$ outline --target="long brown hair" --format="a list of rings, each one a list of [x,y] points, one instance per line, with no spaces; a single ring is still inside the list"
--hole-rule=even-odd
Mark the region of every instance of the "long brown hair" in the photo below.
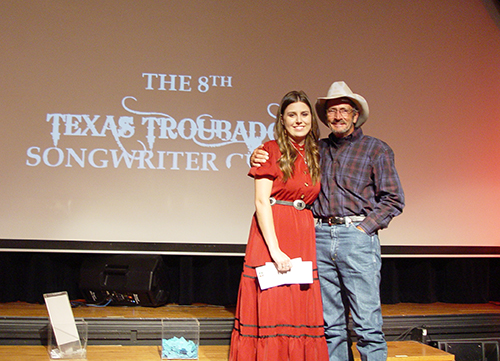
[[[319,182],[320,178],[319,152],[318,148],[319,128],[317,117],[306,94],[302,91],[289,91],[283,98],[280,103],[277,113],[274,131],[275,138],[282,154],[278,161],[280,168],[284,175],[283,179],[285,183],[293,174],[294,170],[294,165],[298,155],[281,120],[285,110],[291,103],[301,102],[305,104],[309,107],[311,114],[311,129],[306,137],[304,145],[306,162],[310,172],[313,183]]]

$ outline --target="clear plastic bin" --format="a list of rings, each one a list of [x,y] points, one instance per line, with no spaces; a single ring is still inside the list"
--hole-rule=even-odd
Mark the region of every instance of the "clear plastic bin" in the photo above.
[[[198,356],[200,332],[200,328],[198,320],[195,318],[166,318],[162,320],[162,354],[160,358],[170,360],[198,360]]]
[[[78,360],[86,360],[87,351],[88,329],[88,323],[83,319],[75,319],[75,321],[80,341],[59,345],[57,343],[52,326],[49,322],[48,337],[48,352],[51,360],[67,359]]]

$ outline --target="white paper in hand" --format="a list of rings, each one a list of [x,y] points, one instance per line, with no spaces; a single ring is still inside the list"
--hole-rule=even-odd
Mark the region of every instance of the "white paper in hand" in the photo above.
[[[264,290],[273,287],[288,284],[309,284],[313,283],[312,261],[304,261],[300,258],[296,258],[291,260],[292,267],[290,271],[285,273],[279,273],[274,263],[269,262],[262,266],[256,268],[256,272],[261,290]]]

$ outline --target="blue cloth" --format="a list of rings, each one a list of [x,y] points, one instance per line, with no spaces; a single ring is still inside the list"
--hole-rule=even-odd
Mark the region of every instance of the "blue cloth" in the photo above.
[[[350,345],[348,328],[349,306],[354,324],[353,328],[358,337],[357,347],[363,361],[385,361],[387,356],[387,346],[382,329],[382,320],[380,296],[380,276],[381,262],[379,238],[376,234],[370,236],[355,227],[361,223],[355,223],[348,225],[330,225],[318,223],[316,229],[317,262],[320,280],[325,324],[325,334],[329,351],[330,361],[342,361],[349,360]]]
[[[169,339],[162,339],[162,359],[198,359],[198,348],[196,344],[191,340],[187,340],[183,337],[178,338],[174,337]]]

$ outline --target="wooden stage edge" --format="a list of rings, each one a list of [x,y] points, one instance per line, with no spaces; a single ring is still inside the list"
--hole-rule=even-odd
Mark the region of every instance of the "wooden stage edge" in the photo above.
[[[234,318],[235,308],[230,307],[202,304],[186,305],[169,304],[159,307],[140,307],[118,306],[96,307],[82,306],[72,308],[75,318],[99,318],[103,317],[134,318],[192,317],[201,318]],[[438,303],[423,304],[409,303],[401,303],[390,305],[382,305],[382,313],[384,317],[427,316],[466,315],[500,314],[500,303],[491,302],[482,304],[460,304]],[[10,303],[0,303],[0,316],[5,317],[49,317],[45,305],[20,302],[12,302]]]
[[[161,351],[159,346],[87,346],[87,361],[113,361],[117,360],[124,361],[132,360],[151,361],[156,361],[161,360]],[[413,341],[388,342],[388,356],[387,361],[394,361],[403,359],[406,361],[455,361],[455,356],[432,347]],[[14,359],[22,361],[49,360],[46,346],[0,346],[0,361],[10,361]],[[199,353],[199,361],[228,361],[229,346],[200,346]],[[361,360],[356,350],[354,353],[355,361]]]
[[[397,337],[415,326],[425,324],[433,340],[438,340],[440,334],[467,332],[474,328],[474,335],[463,335],[468,338],[480,333],[486,335],[491,339],[500,340],[500,303],[472,304],[449,304],[443,303],[421,304],[400,303],[393,305],[382,305],[386,337],[388,341],[388,361],[447,361],[455,360],[455,356],[428,344]],[[234,318],[234,307],[199,304],[189,306],[172,304],[159,307],[138,307],[120,306],[92,307],[83,305],[73,308],[74,318],[84,318],[106,332],[110,323],[114,329],[123,328],[115,332],[120,337],[133,330],[144,330],[151,333],[152,328],[157,327],[156,323],[147,323],[154,319],[171,318],[198,318],[205,337],[199,349],[199,361],[228,361],[228,342]],[[23,361],[40,360],[49,360],[46,347],[38,342],[39,332],[47,325],[48,313],[44,304],[14,303],[0,303],[0,338],[11,338],[15,341],[0,343],[0,361],[19,360]],[[117,339],[110,343],[103,344],[89,341],[87,361],[128,360],[161,360],[157,342],[158,338],[155,334],[150,344],[130,344],[123,342],[128,340]],[[28,329],[34,338],[22,343],[15,335],[26,335]],[[356,361],[360,360],[357,350],[353,348]],[[97,323],[103,323],[100,327]],[[39,343],[28,343],[34,341]]]

